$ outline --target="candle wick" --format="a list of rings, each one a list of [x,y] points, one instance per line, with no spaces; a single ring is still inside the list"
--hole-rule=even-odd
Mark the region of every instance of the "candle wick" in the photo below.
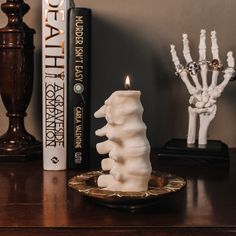
[[[130,90],[130,85],[129,84],[125,84],[125,88],[126,90]]]

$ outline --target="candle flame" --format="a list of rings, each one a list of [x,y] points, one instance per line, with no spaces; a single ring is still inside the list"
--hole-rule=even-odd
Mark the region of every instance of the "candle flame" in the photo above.
[[[126,89],[130,89],[131,87],[130,79],[129,76],[127,76],[125,82],[125,87]]]

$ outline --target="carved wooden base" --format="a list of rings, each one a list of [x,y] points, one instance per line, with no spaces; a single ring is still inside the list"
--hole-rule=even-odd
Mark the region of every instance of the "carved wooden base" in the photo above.
[[[30,8],[28,4],[24,3],[24,0],[6,0],[6,2],[1,4],[1,8],[8,18],[8,22],[6,26],[0,29],[0,69],[1,73],[0,82],[0,92],[3,103],[7,111],[6,115],[9,119],[9,126],[7,132],[0,137],[0,161],[25,161],[39,157],[41,152],[41,144],[35,140],[36,139],[25,130],[24,122],[24,118],[26,115],[26,111],[31,99],[34,75],[34,48],[33,39],[35,31],[27,26],[23,21],[23,16],[28,12]]]
[[[0,162],[22,162],[34,160],[38,159],[42,159],[42,145],[40,142],[36,141],[35,144],[33,144],[26,146],[19,147],[17,150],[13,150],[9,151],[2,147],[0,147]]]
[[[191,145],[187,145],[186,139],[172,139],[166,143],[163,148],[158,151],[158,155],[160,162],[165,162],[178,165],[202,166],[229,166],[229,154],[227,145],[220,141],[216,140],[208,140],[208,144],[205,146]]]

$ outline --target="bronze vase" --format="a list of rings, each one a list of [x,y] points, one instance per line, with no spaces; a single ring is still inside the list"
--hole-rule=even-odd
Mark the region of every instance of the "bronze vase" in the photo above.
[[[30,7],[22,0],[8,0],[0,6],[1,8],[8,18],[8,22],[6,26],[0,30],[0,92],[3,103],[7,111],[6,115],[9,119],[9,126],[7,132],[0,137],[0,161],[25,160],[38,157],[38,155],[41,151],[41,145],[35,138],[26,131],[24,124],[24,118],[26,115],[26,110],[30,102],[33,88],[34,56],[33,36],[36,32],[27,26],[23,21],[23,15],[29,11]]]

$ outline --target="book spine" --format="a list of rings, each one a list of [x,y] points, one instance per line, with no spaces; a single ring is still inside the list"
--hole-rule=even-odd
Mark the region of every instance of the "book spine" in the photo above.
[[[42,76],[42,94],[43,134],[43,166],[45,170],[62,170],[66,169],[66,98],[67,54],[67,12],[70,5],[70,0],[42,0]]]
[[[91,10],[87,8],[71,8],[68,13],[69,21],[68,30],[69,35],[68,58],[68,98],[67,102],[68,114],[68,121],[67,125],[68,133],[67,139],[68,143],[67,155],[68,161],[68,168],[73,169],[88,169],[89,162],[90,134],[90,48],[91,14]]]

